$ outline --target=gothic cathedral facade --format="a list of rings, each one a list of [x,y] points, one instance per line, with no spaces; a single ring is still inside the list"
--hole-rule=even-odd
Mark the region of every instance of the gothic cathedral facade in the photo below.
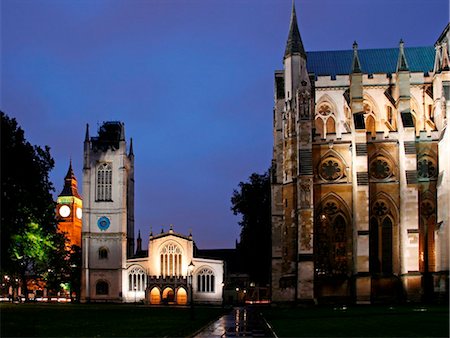
[[[359,50],[355,41],[352,50],[339,51],[305,52],[293,7],[288,38],[284,58],[284,69],[275,73],[275,102],[273,124],[274,143],[271,180],[272,194],[272,301],[277,302],[310,302],[349,301],[361,303],[429,299],[448,296],[449,253],[450,176],[448,115],[450,111],[449,25],[434,46],[407,48],[401,40],[398,48]]]

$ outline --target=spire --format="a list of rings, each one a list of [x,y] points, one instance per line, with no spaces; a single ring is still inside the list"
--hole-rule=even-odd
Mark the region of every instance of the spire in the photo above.
[[[125,141],[125,128],[124,123],[120,123],[121,126],[120,131],[120,141]]]
[[[406,59],[404,51],[404,43],[402,39],[401,39],[399,43],[399,56],[397,66],[397,72],[400,71],[409,71],[409,68]]]
[[[65,177],[65,181],[63,189],[59,196],[73,196],[78,198],[81,199],[80,195],[78,193],[77,185],[77,181],[72,168],[72,162],[70,158],[69,168]]]
[[[286,58],[295,54],[299,54],[306,59],[306,54],[303,45],[298,27],[294,0],[293,0],[292,5],[292,9],[290,25],[290,29],[287,42],[286,47],[284,58]]]
[[[129,155],[128,155],[129,157],[134,156],[133,147],[133,140],[134,139],[130,138],[130,144]]]
[[[89,142],[89,125],[87,122],[86,127],[85,142]]]
[[[140,229],[138,232],[137,244],[136,255],[139,255],[142,251],[142,241],[140,233]]]
[[[353,53],[352,68],[351,72],[354,73],[362,73],[361,68],[358,53],[358,45],[356,41],[354,41],[353,46]]]

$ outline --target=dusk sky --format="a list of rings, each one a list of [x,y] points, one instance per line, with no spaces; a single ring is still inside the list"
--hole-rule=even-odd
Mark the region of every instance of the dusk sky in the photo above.
[[[135,228],[140,230],[146,247],[150,226],[157,233],[173,224],[175,231],[186,234],[191,229],[198,248],[233,248],[239,235],[239,217],[232,215],[230,199],[239,182],[246,180],[252,172],[264,173],[272,162],[273,71],[282,68],[284,49],[288,33],[291,7],[291,0],[130,0],[126,1],[68,0],[1,0],[1,94],[0,109],[17,120],[31,144],[49,145],[56,163],[50,177],[55,187],[55,198],[61,192],[70,157],[82,191],[82,155],[86,123],[90,124],[91,136],[95,136],[98,126],[104,121],[118,120],[125,123],[127,140],[132,136],[135,156]],[[433,45],[449,20],[449,0],[296,0],[296,7],[300,31],[306,51],[351,49],[355,39],[360,49],[397,47],[401,37],[407,47]]]

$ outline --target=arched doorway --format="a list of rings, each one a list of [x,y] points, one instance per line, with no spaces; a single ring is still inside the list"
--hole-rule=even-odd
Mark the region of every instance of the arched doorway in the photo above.
[[[160,290],[156,287],[155,287],[151,290],[150,295],[150,304],[160,304],[161,300]]]
[[[175,300],[175,294],[173,289],[169,287],[168,287],[163,290],[162,298],[162,302],[167,304],[168,303],[173,303]]]
[[[183,305],[187,304],[187,293],[185,289],[181,287],[180,287],[177,292],[177,295],[176,300],[177,304]]]

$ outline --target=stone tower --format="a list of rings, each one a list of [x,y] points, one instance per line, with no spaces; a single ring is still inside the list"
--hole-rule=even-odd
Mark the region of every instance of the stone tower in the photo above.
[[[313,244],[312,235],[313,216],[312,195],[312,128],[311,110],[312,106],[311,85],[306,66],[306,55],[298,28],[295,7],[293,3],[290,27],[284,58],[284,70],[275,73],[274,149],[272,175],[272,236],[273,240],[272,255],[272,300],[277,301],[295,301],[299,299],[309,301],[313,300],[313,277],[314,271],[312,259]]]
[[[72,163],[70,162],[68,171],[65,177],[65,183],[62,191],[57,198],[57,204],[56,211],[57,209],[58,230],[66,234],[66,236],[69,241],[69,246],[76,245],[81,247],[82,215],[82,199],[78,193],[76,178],[72,169]]]
[[[120,122],[104,122],[100,128],[96,137],[89,137],[89,130],[87,125],[84,148],[83,186],[84,202],[85,208],[82,234],[83,248],[82,277],[82,301],[94,301],[99,300],[122,301],[124,289],[123,281],[126,267],[126,259],[134,254],[134,156],[131,142],[128,154],[125,138],[124,124]]]

